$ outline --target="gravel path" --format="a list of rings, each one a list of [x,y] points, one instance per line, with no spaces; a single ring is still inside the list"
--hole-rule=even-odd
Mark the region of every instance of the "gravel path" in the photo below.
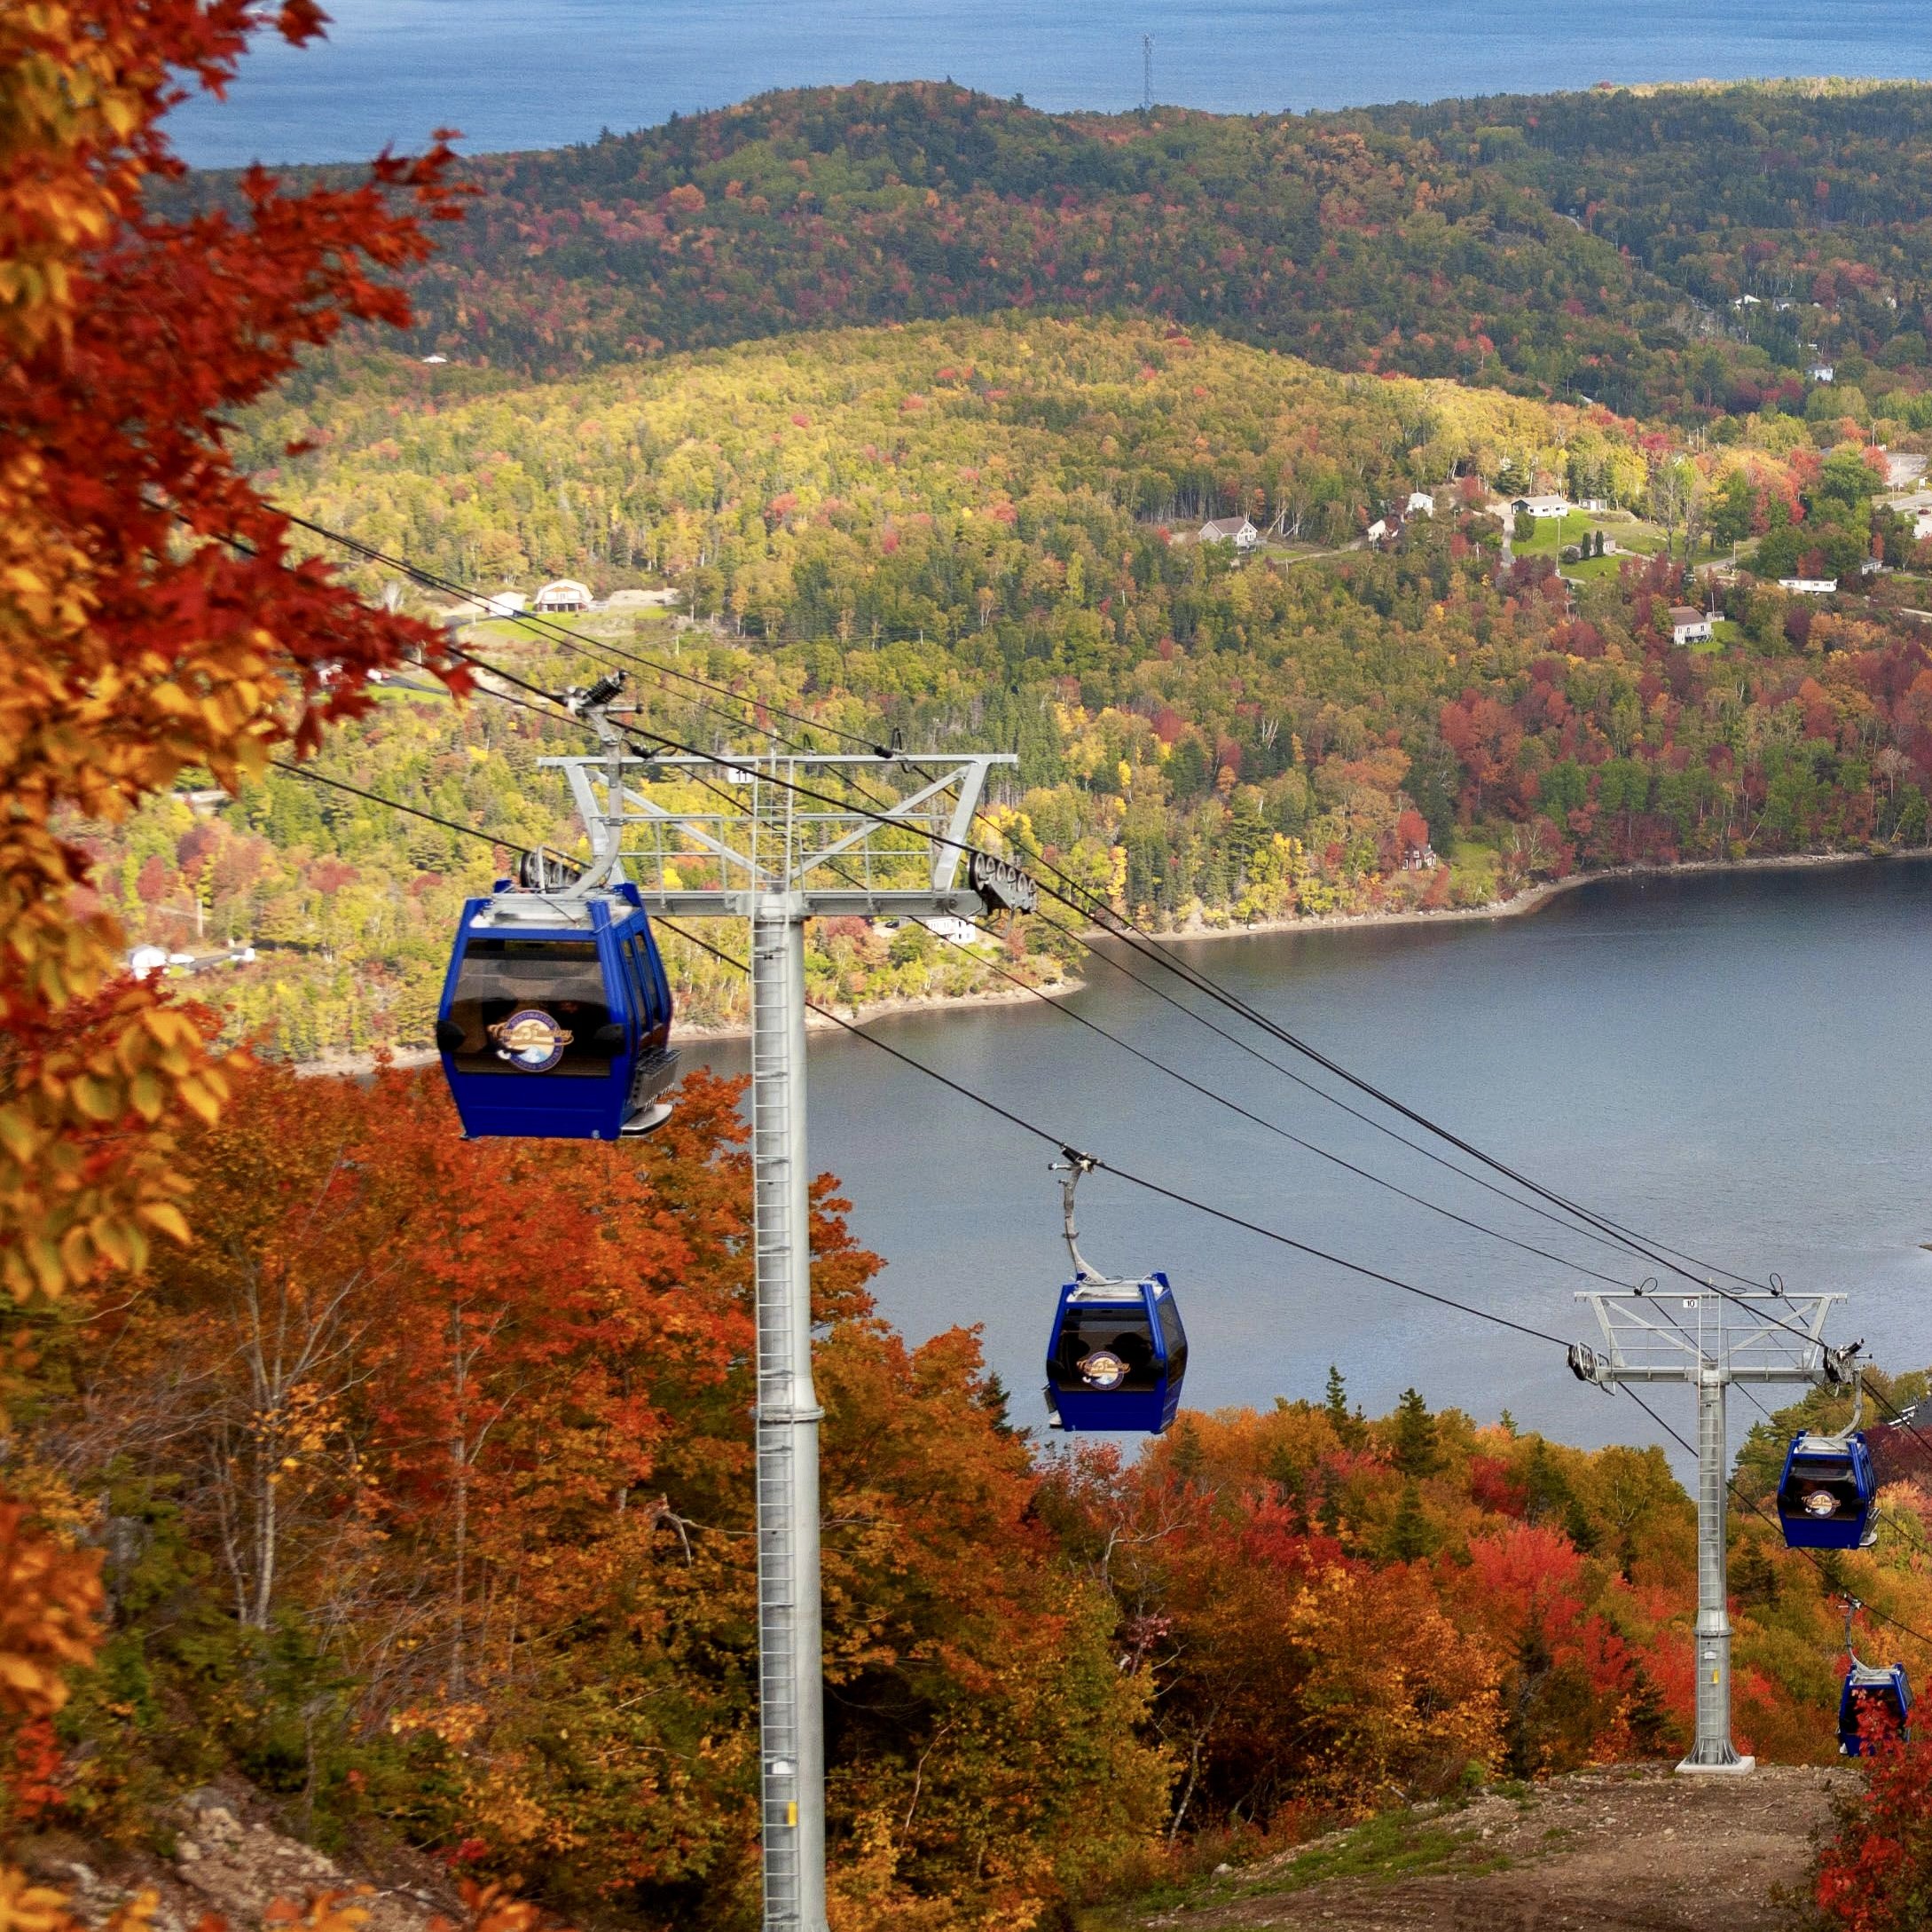
[[[1849,1777],[1842,1768],[1769,1767],[1745,1778],[1684,1778],[1648,1766],[1573,1775],[1517,1797],[1490,1795],[1448,1812],[1425,1807],[1377,1830],[1374,1852],[1363,1858],[1355,1834],[1339,1834],[1253,1867],[1217,1877],[1185,1905],[1131,1920],[1142,1928],[1281,1928],[1281,1932],[1791,1932],[1817,1830],[1828,1819],[1831,1795]],[[1379,1868],[1350,1873],[1364,1861]]]

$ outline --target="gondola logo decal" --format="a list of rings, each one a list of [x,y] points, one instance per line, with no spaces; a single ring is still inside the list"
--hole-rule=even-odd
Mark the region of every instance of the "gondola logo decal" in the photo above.
[[[539,1072],[552,1070],[561,1060],[565,1048],[571,1043],[574,1035],[541,1009],[520,1009],[487,1029],[499,1056],[522,1071]]]

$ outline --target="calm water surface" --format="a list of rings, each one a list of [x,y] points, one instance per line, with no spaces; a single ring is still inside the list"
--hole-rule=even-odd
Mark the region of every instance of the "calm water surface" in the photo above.
[[[1337,1057],[1511,1162],[1614,1219],[1747,1273],[1777,1269],[1793,1288],[1843,1288],[1853,1299],[1832,1329],[1896,1368],[1932,1357],[1932,1204],[1927,1187],[1932,1096],[1932,863],[1905,862],[1585,887],[1527,919],[1201,941],[1186,950],[1205,970]],[[1575,1275],[1457,1227],[1362,1182],[1166,1080],[1035,1001],[1021,1007],[883,1022],[891,1041],[1086,1149],[1261,1223],[1562,1337],[1592,1335]],[[1082,1246],[1096,1265],[1115,1272],[1166,1268],[1182,1297],[1192,1343],[1187,1400],[1198,1408],[1319,1395],[1331,1361],[1372,1414],[1413,1383],[1435,1404],[1518,1419],[1581,1444],[1657,1439],[1636,1405],[1576,1384],[1555,1350],[1317,1263],[1097,1175],[1081,1187]],[[1046,1149],[858,1041],[813,1039],[810,1103],[814,1163],[844,1180],[860,1237],[890,1259],[878,1286],[883,1312],[913,1338],[975,1322],[1024,1421],[1039,1421],[1039,1358],[1065,1261]],[[1076,1007],[1284,1127],[1472,1215],[1615,1274],[1616,1261],[1376,1135],[1108,972],[1096,969]],[[1659,1407],[1689,1433],[1689,1392],[1663,1390]],[[741,1072],[742,1049],[718,1048],[713,1064]],[[1755,1412],[1734,1401],[1733,1439]]]
[[[562,145],[726,104],[771,88],[939,75],[1050,109],[1130,107],[1142,98],[1142,35],[1153,34],[1155,98],[1205,109],[1261,112],[1648,81],[1818,74],[1918,78],[1928,71],[1923,0],[1630,0],[1607,10],[1497,4],[1495,0],[1145,0],[1121,9],[1080,0],[329,0],[331,42],[299,54],[265,37],[227,106],[196,102],[176,119],[183,153],[197,165],[365,158],[387,143],[414,147],[439,123],[460,127],[474,151]]]

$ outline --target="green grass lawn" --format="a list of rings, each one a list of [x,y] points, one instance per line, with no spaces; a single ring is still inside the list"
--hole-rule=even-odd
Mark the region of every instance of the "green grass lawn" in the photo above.
[[[1512,543],[1512,548],[1518,556],[1554,556],[1561,545],[1578,544],[1585,534],[1598,527],[1598,520],[1585,513],[1574,512],[1561,520],[1560,533],[1554,519],[1536,519],[1535,533],[1528,541],[1518,539]]]
[[[1127,1905],[1098,1908],[1076,1919],[1081,1932],[1118,1932],[1123,1927],[1144,1925],[1151,1913],[1195,1912],[1249,1899],[1257,1902],[1291,1895],[1328,1880],[1360,1879],[1387,1883],[1424,1873],[1450,1872],[1472,1877],[1509,1867],[1509,1857],[1491,1850],[1465,1824],[1457,1828],[1460,1806],[1452,1804],[1434,1816],[1421,1818],[1402,1810],[1370,1818],[1332,1842],[1301,1854],[1281,1869],[1259,1875],[1241,1872],[1159,1885]]]
[[[1559,531],[1554,521],[1538,518],[1535,534],[1526,542],[1518,540],[1512,546],[1517,556],[1555,557],[1561,546],[1580,545],[1586,537],[1600,530],[1622,554],[1651,554],[1662,549],[1665,539],[1661,530],[1626,513],[1586,513],[1578,511],[1563,517]],[[1565,565],[1565,569],[1585,579],[1614,575],[1621,557],[1614,556]]]
[[[1604,556],[1562,563],[1561,569],[1565,577],[1582,582],[1590,582],[1615,577],[1623,560],[1622,556]]]
[[[1499,855],[1494,849],[1466,840],[1458,841],[1451,863],[1451,904],[1486,903],[1495,899],[1498,891]]]

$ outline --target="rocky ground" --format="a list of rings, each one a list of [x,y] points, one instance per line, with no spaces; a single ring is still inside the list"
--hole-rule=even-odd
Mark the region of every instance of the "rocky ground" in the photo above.
[[[428,1932],[432,1920],[464,1918],[456,1893],[436,1866],[417,1860],[375,1876],[344,1865],[273,1828],[246,1787],[196,1790],[177,1806],[172,1856],[106,1849],[65,1834],[48,1834],[25,1846],[23,1862],[35,1881],[65,1893],[74,1913],[88,1925],[100,1925],[121,1904],[145,1891],[158,1898],[153,1932],[190,1932],[209,1913],[218,1914],[234,1932],[259,1932],[269,1907],[280,1900],[303,1908],[322,1894],[339,1893],[365,1912],[362,1932]]]
[[[1543,1785],[1490,1790],[1458,1804],[1416,1806],[1143,1903],[1083,1919],[1088,1932],[1249,1932],[1269,1927],[1283,1932],[1795,1932],[1815,1835],[1851,1774],[1841,1768],[1771,1767],[1742,1779],[1687,1779],[1649,1766],[1575,1774]],[[212,1912],[235,1932],[259,1932],[277,1900],[304,1906],[323,1893],[348,1894],[368,1914],[362,1932],[432,1932],[432,1921],[465,1917],[443,1869],[425,1860],[391,1859],[376,1870],[348,1867],[273,1828],[255,1795],[240,1786],[192,1792],[177,1809],[171,1854],[111,1852],[66,1834],[49,1834],[24,1848],[31,1876],[67,1894],[75,1914],[92,1927],[144,1889],[159,1897],[153,1932],[191,1932]]]
[[[1814,1837],[1849,1774],[1839,1768],[1772,1767],[1743,1778],[1681,1778],[1662,1768],[1643,1767],[1578,1774],[1536,1787],[1486,1794],[1459,1807],[1418,1806],[1237,1871],[1225,1869],[1200,1885],[1111,1921],[1112,1927],[1139,1928],[1280,1928],[1280,1932],[1795,1932]]]

